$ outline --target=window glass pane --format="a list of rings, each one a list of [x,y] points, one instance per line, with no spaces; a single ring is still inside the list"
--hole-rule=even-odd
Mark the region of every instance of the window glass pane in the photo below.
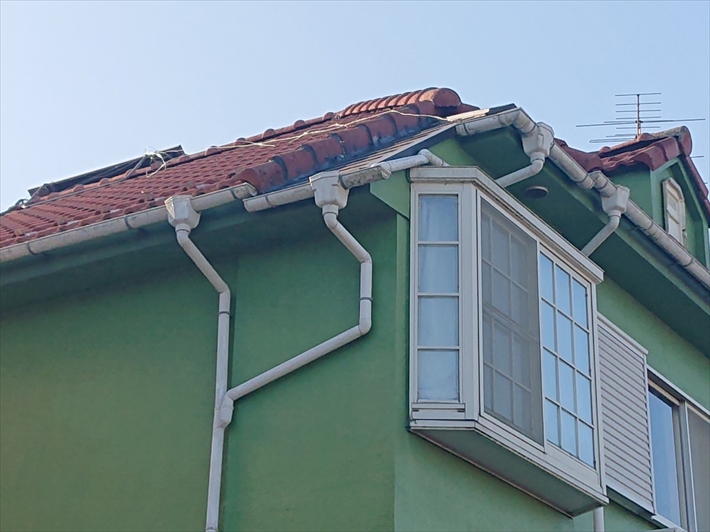
[[[525,330],[530,330],[530,319],[531,315],[530,310],[530,299],[527,291],[515,284],[511,284],[512,290],[512,319]]]
[[[559,356],[572,363],[572,321],[559,312],[557,312],[557,352]]]
[[[419,245],[419,291],[427,293],[458,293],[458,246],[441,246]]]
[[[492,269],[490,265],[485,262],[481,262],[481,279],[482,297],[484,304],[492,305]]]
[[[558,267],[555,267],[556,295],[556,306],[567,314],[571,315],[570,278],[570,276],[565,271]]]
[[[540,257],[540,284],[541,296],[554,304],[553,277],[553,262],[545,256],[541,254]]]
[[[593,432],[592,428],[583,423],[578,423],[579,435],[579,458],[584,462],[593,467],[594,467],[594,455]]]
[[[591,381],[586,377],[580,373],[576,373],[577,408],[577,413],[581,419],[591,424],[592,418],[591,395]]]
[[[483,257],[490,260],[491,254],[491,238],[490,234],[491,230],[491,221],[489,216],[483,215],[481,218],[481,252]]]
[[[649,404],[651,427],[651,438],[653,457],[653,467],[657,512],[674,523],[680,526],[680,505],[674,421],[673,416],[673,407],[651,391],[649,397]]]
[[[426,241],[437,242],[446,241],[458,241],[458,200],[456,195],[424,195],[419,197],[420,204],[419,217],[419,241]]]
[[[492,230],[492,238],[491,242],[492,250],[492,257],[491,257],[494,268],[500,271],[504,274],[508,276],[510,275],[510,258],[509,233],[505,228],[493,220]]]
[[[542,313],[541,319],[542,323],[542,334],[543,346],[555,351],[556,344],[555,339],[555,312],[552,306],[543,301],[541,305]]]
[[[503,314],[510,317],[510,286],[511,284],[507,277],[503,276],[499,271],[494,268],[493,271],[493,287],[492,285],[493,306]]]
[[[484,364],[484,400],[485,410],[489,412],[493,412],[493,372],[492,368]]]
[[[449,347],[458,346],[458,297],[419,297],[419,334],[418,338],[419,346],[428,347]]]
[[[574,279],[573,284],[573,310],[574,320],[585,328],[588,327],[586,295],[586,290],[584,286]]]
[[[575,412],[574,391],[574,370],[567,364],[561,361],[560,361],[558,369],[559,373],[559,378],[560,400],[561,405],[570,411]]]
[[[491,316],[484,314],[483,319],[482,337],[484,362],[492,365],[493,355],[493,321]]]
[[[419,350],[418,384],[418,395],[420,400],[435,401],[458,401],[458,352],[454,350]]]
[[[704,418],[689,409],[688,415],[694,492],[697,530],[702,531],[710,530],[710,423]]]
[[[531,399],[531,395],[529,391],[516,385],[515,384],[514,391],[514,418],[513,416],[514,425],[521,429],[522,433],[532,436],[532,429],[531,408],[532,404]]]
[[[525,286],[529,284],[528,279],[530,258],[529,255],[529,248],[522,242],[512,236],[511,241],[511,255],[512,277],[515,282],[521,285]]]
[[[559,413],[559,408],[555,404],[548,400],[545,400],[545,420],[546,428],[545,426],[547,440],[558,446],[559,444],[559,423],[558,419]]]
[[[563,410],[561,412],[561,434],[562,440],[561,447],[571,454],[577,456],[576,433],[576,418],[567,412]]]
[[[532,344],[519,335],[513,335],[513,377],[515,381],[530,389],[531,385],[531,358],[538,356],[538,350],[536,344]]]
[[[546,350],[544,352],[544,377],[545,395],[555,400],[559,400],[557,392],[557,373],[556,364],[557,366],[556,358],[553,354]]]
[[[494,371],[493,409],[494,413],[508,420],[512,421],[512,381],[501,374]]]
[[[541,381],[541,361],[539,349],[539,300],[537,290],[537,242],[483,200],[481,210],[483,220],[481,230],[485,232],[489,222],[491,227],[490,255],[483,249],[482,254],[482,284],[483,302],[484,395],[485,411],[520,432],[541,443],[544,441]],[[488,373],[489,364],[494,371]],[[486,247],[488,243],[482,242],[482,248]],[[490,286],[490,297],[486,294]]]
[[[579,370],[588,375],[590,374],[589,357],[589,344],[588,333],[575,325],[574,330],[575,358],[575,364]]]
[[[504,325],[496,320],[494,320],[493,333],[493,366],[500,371],[509,376],[512,375],[511,367],[512,357],[511,341],[512,341],[510,329],[505,327]]]

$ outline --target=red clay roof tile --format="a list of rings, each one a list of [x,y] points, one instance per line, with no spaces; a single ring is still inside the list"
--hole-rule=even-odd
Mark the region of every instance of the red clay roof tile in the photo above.
[[[280,129],[268,129],[260,134],[219,147],[211,147],[201,152],[176,158],[118,176],[59,192],[53,192],[43,196],[37,194],[24,205],[7,212],[0,217],[0,248],[52,233],[134,213],[161,204],[165,198],[178,193],[196,195],[246,182],[262,193],[293,184],[319,171],[340,166],[416,134],[437,124],[439,118],[479,109],[463,103],[453,90],[431,88],[352,104],[339,113],[326,113],[322,117],[308,120],[298,120],[291,125]],[[589,154],[563,146],[585,167],[606,169],[605,164],[615,166],[630,163],[625,147]],[[685,158],[690,152],[690,138],[686,129],[674,137],[680,145],[680,157]],[[644,164],[656,164],[659,155],[650,154],[638,160]],[[668,158],[673,151],[673,146],[665,146],[659,150],[660,158]],[[661,139],[654,138],[650,145],[628,147],[631,152],[646,149]],[[689,166],[695,169],[688,157]]]
[[[625,168],[641,165],[645,166],[651,170],[656,170],[671,160],[677,157],[688,169],[702,206],[709,220],[710,218],[710,199],[708,199],[708,190],[690,156],[692,149],[692,140],[689,130],[684,126],[652,134],[645,133],[634,139],[612,147],[603,147],[595,152],[584,152],[570,147],[563,141],[558,139],[557,143],[569,154],[588,172],[599,170],[613,177]]]

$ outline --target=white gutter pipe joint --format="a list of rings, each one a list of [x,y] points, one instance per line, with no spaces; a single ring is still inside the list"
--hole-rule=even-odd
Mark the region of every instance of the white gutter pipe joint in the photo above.
[[[349,191],[341,186],[338,172],[326,173],[313,176],[310,181],[314,192],[314,198],[317,206],[321,208],[324,221],[328,228],[355,257],[360,263],[360,304],[359,319],[357,328],[360,335],[367,334],[371,328],[372,320],[371,316],[372,302],[372,258],[365,248],[342,226],[337,217],[340,209],[346,207]],[[423,154],[415,157],[425,157]]]
[[[617,184],[615,192],[609,197],[601,196],[602,207],[604,211],[608,215],[609,219],[608,223],[587,243],[581,251],[586,256],[590,256],[619,226],[621,216],[626,212],[630,195],[630,190],[626,187]]]
[[[537,174],[542,170],[546,158],[550,155],[550,151],[554,142],[554,132],[550,126],[541,122],[536,124],[530,120],[526,120],[520,125],[522,136],[523,150],[530,157],[531,164],[528,166],[499,178],[495,181],[504,188],[524,180]],[[518,126],[518,119],[513,124]],[[518,117],[525,116],[521,112]]]
[[[200,214],[192,208],[191,200],[191,196],[183,195],[176,195],[168,198],[165,202],[168,215],[168,220],[171,225],[176,228],[176,231],[185,231],[188,233],[198,225],[200,220]]]

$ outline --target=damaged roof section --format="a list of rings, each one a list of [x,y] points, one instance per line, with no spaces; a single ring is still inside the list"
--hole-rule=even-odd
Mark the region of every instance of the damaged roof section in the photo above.
[[[357,103],[338,113],[327,113],[320,118],[296,121],[293,125],[275,130],[269,129],[260,134],[219,147],[213,146],[202,152],[158,161],[137,171],[133,168],[98,179],[83,180],[81,176],[60,182],[67,186],[40,189],[21,208],[13,209],[0,217],[0,248],[136,212],[161,205],[166,198],[175,194],[199,195],[243,183],[251,183],[259,194],[295,184],[320,171],[339,168],[442,123],[449,116],[479,110],[473,106],[462,103],[457,93],[446,88],[431,88]]]

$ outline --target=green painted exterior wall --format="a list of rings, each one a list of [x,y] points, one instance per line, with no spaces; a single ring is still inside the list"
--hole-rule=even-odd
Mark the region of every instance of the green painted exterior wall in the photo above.
[[[142,280],[5,312],[1,328],[2,452],[2,530],[198,530],[204,526],[214,380],[216,293],[184,256],[173,274],[167,270]],[[396,216],[391,214],[352,229],[372,254],[376,266],[374,328],[366,338],[238,402],[228,437],[223,497],[223,530],[389,530],[393,528],[394,434],[393,367],[405,357],[394,349],[394,284]],[[328,231],[321,228],[307,239],[214,259],[215,266],[232,288],[235,302],[231,383],[236,385],[357,323],[359,270],[357,262]],[[299,208],[318,221],[321,212],[310,203]]]
[[[119,239],[3,271],[0,355],[0,530],[203,530],[214,388],[217,298],[212,288],[179,249],[167,224],[135,239]],[[366,337],[237,402],[227,437],[223,481],[221,530],[571,531],[591,532],[591,513],[572,519],[408,431],[409,293],[409,184],[403,171],[386,180],[354,191],[340,219],[374,256],[373,329]],[[230,386],[234,386],[354,325],[358,319],[358,263],[323,225],[318,208],[311,201],[252,215],[239,206],[205,214],[192,236],[233,290]],[[710,406],[708,357],[639,300],[625,278],[608,277],[598,288],[599,310],[649,350],[649,364],[705,406]],[[481,165],[493,178],[527,164],[516,137],[503,130],[471,139],[450,139],[429,148],[454,165]],[[583,243],[605,223],[591,200],[548,167],[536,180],[549,185],[561,219],[542,204],[528,204],[575,244]],[[655,528],[648,522],[612,502],[605,510],[606,531],[633,532]],[[572,211],[579,217],[577,224],[561,224]],[[614,245],[629,246],[622,238]]]

